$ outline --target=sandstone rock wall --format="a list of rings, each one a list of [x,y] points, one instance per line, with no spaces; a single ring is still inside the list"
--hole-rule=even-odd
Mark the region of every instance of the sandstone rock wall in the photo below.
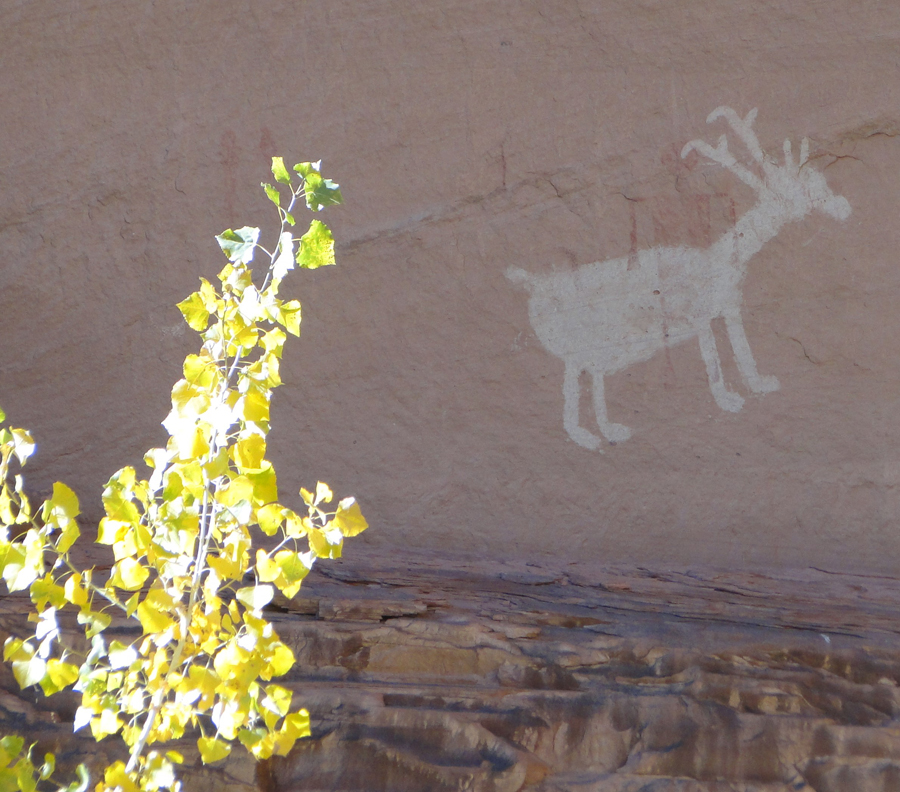
[[[454,2],[229,0],[214,3],[93,1],[74,4],[7,2],[0,12],[0,247],[0,402],[16,423],[33,427],[42,447],[30,481],[41,492],[59,477],[74,485],[95,517],[102,481],[164,438],[159,426],[183,355],[197,346],[173,305],[221,263],[212,235],[229,226],[267,222],[266,202],[258,188],[272,155],[321,158],[345,191],[347,206],[333,213],[340,267],[299,277],[291,288],[304,300],[305,338],[288,353],[274,414],[273,448],[286,492],[322,478],[361,499],[374,529],[360,545],[654,563],[699,562],[744,568],[772,565],[889,572],[896,567],[900,476],[898,215],[900,10],[895,3],[807,0],[740,2],[458,0]],[[708,373],[696,334],[666,347],[659,339],[668,326],[714,313],[718,280],[662,251],[680,247],[709,250],[760,202],[759,192],[699,151],[680,156],[686,142],[729,134],[729,149],[762,174],[725,120],[705,121],[719,105],[758,113],[753,128],[765,155],[783,163],[783,140],[790,139],[795,163],[808,136],[807,174],[816,173],[853,213],[812,211],[776,230],[791,212],[781,195],[731,300],[740,308],[749,351],[734,350],[722,318],[705,324],[705,345],[720,350]],[[575,325],[559,337],[593,363],[655,332],[656,351],[603,378],[609,422],[631,428],[630,439],[585,449],[564,428],[565,393],[580,395],[579,427],[600,439],[588,371],[564,379],[564,363],[538,335],[525,288],[504,276],[510,266],[570,288],[577,268],[608,259],[620,263],[580,281],[579,293],[622,270],[579,319],[570,299],[560,309]],[[761,377],[755,392],[743,381],[749,354]]]
[[[190,740],[179,746],[187,758],[185,788],[195,792],[450,792],[857,792],[895,792],[900,781],[900,664],[896,614],[900,605],[900,587],[894,579],[809,572],[802,576],[644,569],[577,564],[555,567],[442,558],[399,563],[385,559],[318,567],[295,600],[272,607],[268,615],[299,661],[282,681],[312,713],[313,738],[299,742],[290,755],[258,766],[238,747],[224,765],[202,768]],[[5,667],[0,686],[0,731],[20,730],[59,752],[61,765],[89,761],[96,769],[117,755],[113,740],[94,744],[71,732],[75,703],[56,697],[31,703]],[[0,601],[0,633],[14,632],[23,619],[21,603],[9,596]]]

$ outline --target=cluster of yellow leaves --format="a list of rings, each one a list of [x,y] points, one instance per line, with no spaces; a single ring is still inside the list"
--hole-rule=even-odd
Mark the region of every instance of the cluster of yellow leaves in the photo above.
[[[259,246],[257,228],[230,230],[216,238],[230,261],[219,274],[219,290],[203,278],[199,289],[178,305],[187,322],[204,339],[199,353],[185,358],[182,378],[172,388],[172,409],[163,424],[170,436],[165,447],[148,450],[144,460],[151,474],[143,479],[132,466],[121,469],[106,483],[97,541],[112,548],[114,562],[107,577],[75,568],[68,554],[78,535],[79,501],[69,488],[59,482],[39,512],[32,512],[19,475],[10,480],[9,467],[13,457],[22,465],[35,448],[30,435],[22,429],[0,429],[0,569],[10,591],[28,590],[36,607],[34,636],[8,638],[3,650],[21,687],[39,685],[47,696],[73,685],[83,696],[75,716],[75,730],[88,727],[96,740],[118,733],[132,751],[130,761],[111,765],[95,789],[133,791],[177,788],[173,766],[183,760],[177,753],[151,750],[147,746],[182,737],[186,730],[200,728],[198,747],[204,763],[224,759],[237,739],[257,758],[286,754],[297,739],[310,733],[306,710],[291,711],[292,692],[270,681],[289,672],[296,658],[262,613],[276,591],[294,597],[316,559],[340,557],[343,541],[368,527],[354,498],[335,501],[329,486],[319,482],[314,492],[301,490],[305,514],[279,504],[276,473],[266,454],[271,394],[281,384],[279,365],[287,334],[299,335],[300,303],[278,299],[279,284],[295,263],[308,268],[333,263],[333,241],[326,227],[316,219],[299,241],[292,236],[294,202],[301,194],[313,211],[340,200],[338,186],[320,176],[317,163],[299,163],[294,169],[302,180],[283,209],[278,188],[262,185],[278,208],[282,229],[262,285],[256,286],[250,264]],[[74,608],[90,648],[85,654],[65,645],[57,620],[58,611]],[[140,624],[140,636],[134,640],[104,635],[114,616]],[[280,158],[273,159],[275,182],[290,185],[291,179]],[[254,551],[252,530],[256,525],[271,541]]]

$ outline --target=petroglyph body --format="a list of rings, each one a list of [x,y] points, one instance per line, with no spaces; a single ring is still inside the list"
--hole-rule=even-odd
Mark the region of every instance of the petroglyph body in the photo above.
[[[815,209],[837,219],[847,219],[851,210],[847,199],[833,194],[821,173],[808,166],[808,140],[802,142],[799,164],[793,161],[790,142],[785,140],[783,166],[764,155],[752,130],[756,109],[742,119],[731,108],[719,107],[708,116],[708,123],[723,117],[748,149],[760,175],[739,164],[728,150],[725,134],[715,148],[701,140],[690,141],[681,152],[684,158],[692,149],[725,167],[758,193],[757,203],[727,232],[708,248],[660,247],[639,251],[637,256],[592,263],[573,271],[540,276],[512,267],[506,275],[530,291],[529,314],[532,327],[546,349],[564,361],[564,425],[571,439],[587,449],[600,449],[601,438],[579,425],[580,374],[585,371],[592,375],[594,408],[600,433],[611,443],[629,439],[630,428],[608,421],[603,377],[650,358],[663,348],[697,338],[706,368],[710,390],[720,409],[737,413],[745,400],[725,385],[711,322],[723,318],[739,371],[753,393],[767,393],[780,388],[776,377],[759,375],[741,320],[742,290],[748,260],[788,222],[799,220]]]

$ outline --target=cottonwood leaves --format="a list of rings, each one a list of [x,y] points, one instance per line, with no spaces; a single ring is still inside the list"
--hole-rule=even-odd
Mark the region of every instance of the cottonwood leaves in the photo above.
[[[108,574],[76,568],[68,555],[78,535],[79,504],[74,492],[59,482],[40,509],[31,509],[20,475],[11,475],[11,463],[23,465],[36,447],[28,431],[0,427],[0,569],[10,591],[28,591],[35,607],[33,636],[8,638],[3,653],[21,687],[38,686],[48,695],[73,686],[81,695],[74,728],[88,728],[97,740],[118,734],[129,747],[129,761],[112,763],[95,789],[132,791],[178,788],[174,768],[184,757],[149,747],[184,736],[185,730],[200,728],[199,755],[206,764],[226,758],[237,740],[258,759],[288,752],[297,739],[310,733],[306,710],[291,711],[292,693],[272,680],[289,672],[296,658],[265,617],[264,610],[277,592],[292,598],[317,559],[340,557],[344,541],[368,527],[353,497],[334,504],[331,488],[320,482],[313,493],[302,489],[300,511],[279,502],[276,471],[266,456],[272,391],[281,384],[280,363],[286,337],[300,334],[301,303],[278,298],[279,284],[294,265],[309,269],[334,264],[334,242],[330,230],[316,218],[302,237],[294,237],[294,206],[300,197],[312,212],[342,201],[339,186],[321,176],[319,163],[298,163],[293,180],[282,159],[275,157],[271,169],[277,186],[262,186],[278,209],[281,225],[277,244],[270,253],[259,242],[259,228],[228,229],[216,238],[228,261],[218,275],[218,287],[202,278],[199,289],[178,304],[187,324],[201,335],[201,349],[185,358],[182,377],[171,390],[171,410],[162,423],[170,436],[165,447],[150,449],[143,459],[150,473],[145,479],[130,465],[116,472],[106,484],[97,541],[112,548],[113,564]],[[24,742],[0,741],[0,789],[35,789],[50,777],[49,759],[38,768],[23,751]],[[84,630],[86,650],[66,645],[56,615],[71,609]],[[110,629],[114,618],[139,625],[141,635]],[[250,264],[260,252],[269,257],[267,270],[256,278]],[[69,792],[84,792],[87,782],[82,767]],[[256,527],[269,538],[264,547],[253,547]]]

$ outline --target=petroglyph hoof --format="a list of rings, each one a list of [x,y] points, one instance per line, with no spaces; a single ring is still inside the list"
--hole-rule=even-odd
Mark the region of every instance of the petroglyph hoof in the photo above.
[[[601,428],[601,430],[608,441],[612,443],[617,443],[627,441],[633,433],[629,427],[619,424],[613,423]]]
[[[742,408],[745,400],[738,394],[727,390],[726,392],[715,396],[715,401],[722,410],[732,412],[739,412]]]
[[[601,439],[592,433],[580,427],[576,427],[568,430],[569,437],[579,445],[589,450],[598,450],[600,447]]]

